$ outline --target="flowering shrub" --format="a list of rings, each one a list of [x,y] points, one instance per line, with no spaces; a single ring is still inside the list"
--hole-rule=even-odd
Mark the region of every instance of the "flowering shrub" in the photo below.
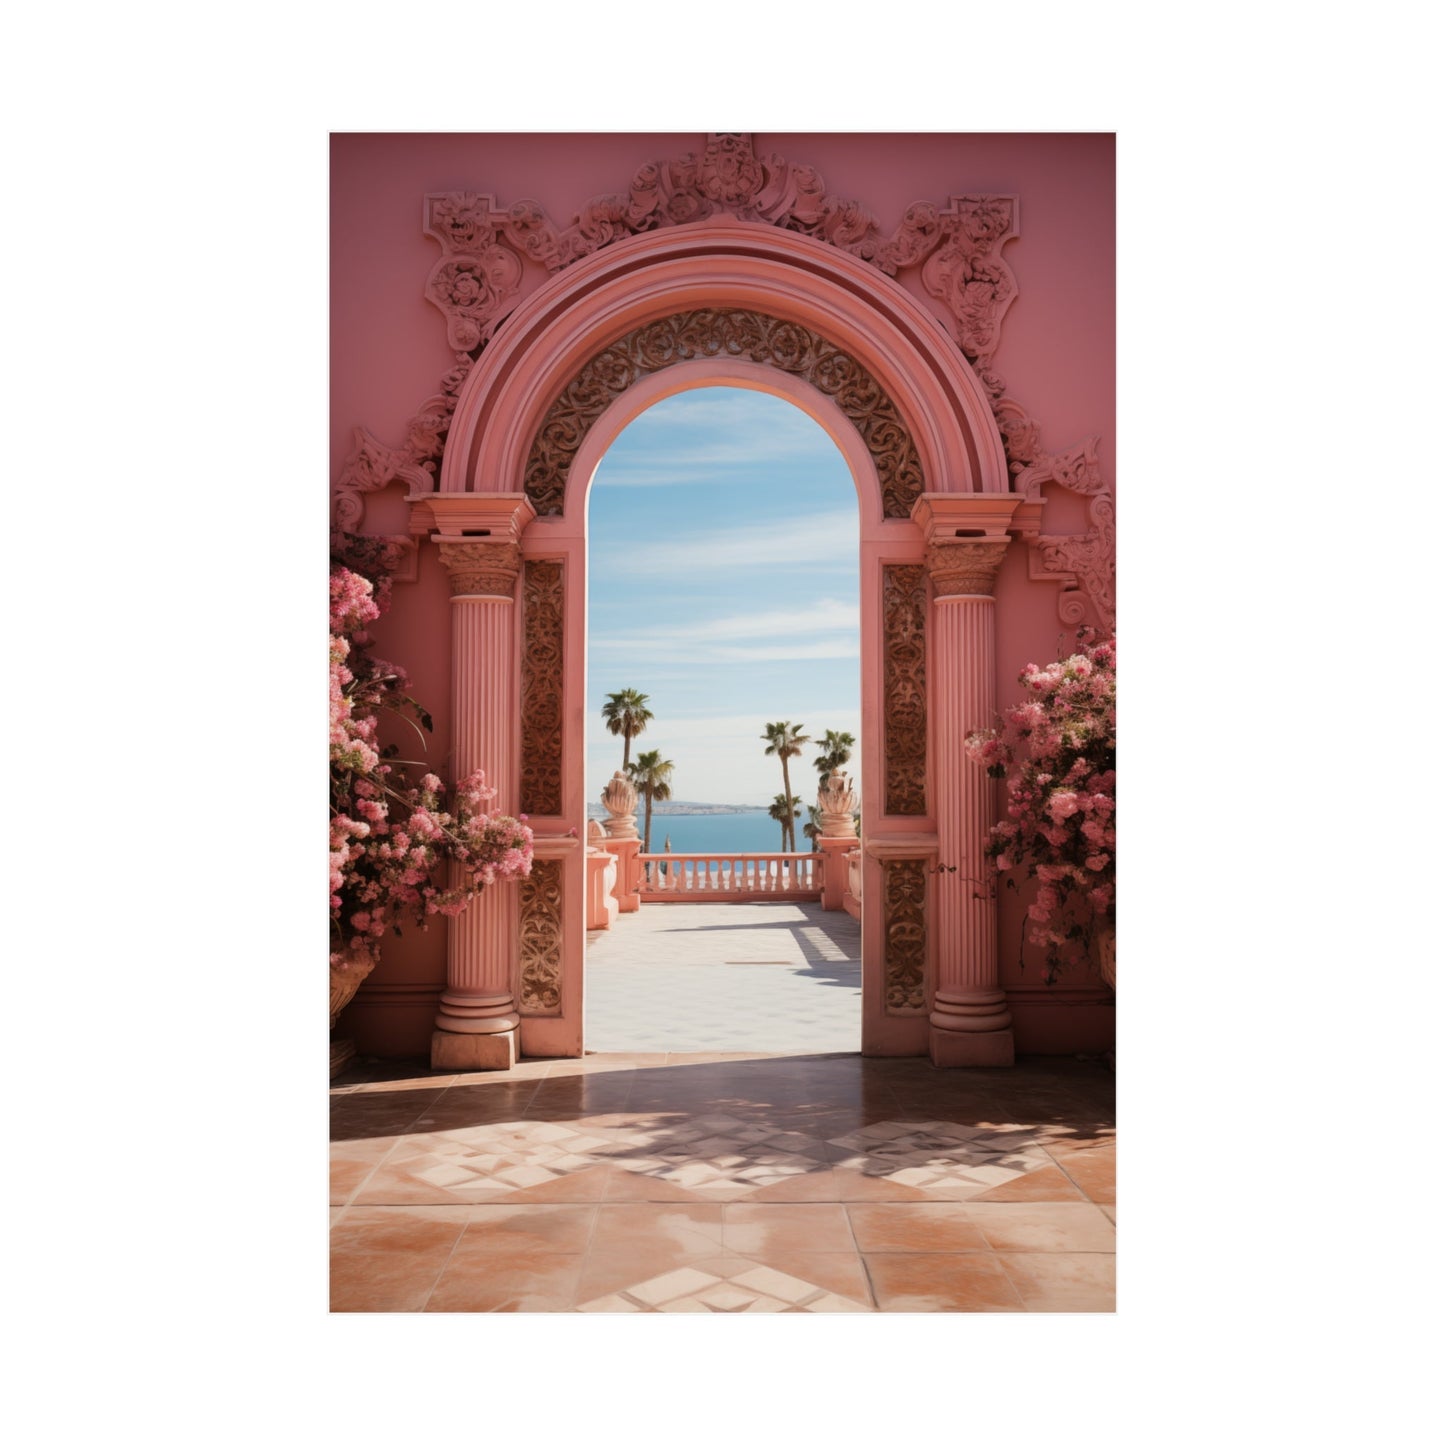
[[[969,735],[967,753],[994,777],[1007,778],[1007,818],[994,826],[986,851],[1001,872],[1025,866],[1040,886],[1028,912],[1031,941],[1046,948],[1046,981],[1053,982],[1064,965],[1087,957],[1096,929],[1113,924],[1115,903],[1115,810],[1116,642],[1084,628],[1077,635],[1078,651],[1043,668],[1030,663],[1019,676],[1026,700],[1004,711],[1002,729]]]
[[[333,539],[330,590],[331,967],[376,962],[382,937],[405,917],[422,924],[429,914],[458,915],[481,889],[498,879],[530,873],[533,835],[524,822],[489,810],[496,793],[477,770],[450,789],[431,771],[410,783],[393,745],[380,746],[377,727],[384,712],[407,718],[419,732],[432,729],[430,716],[406,693],[407,679],[402,669],[373,656],[367,626],[382,614],[389,602],[390,582],[380,542],[344,534]],[[452,888],[438,887],[433,877],[444,862],[459,864]]]

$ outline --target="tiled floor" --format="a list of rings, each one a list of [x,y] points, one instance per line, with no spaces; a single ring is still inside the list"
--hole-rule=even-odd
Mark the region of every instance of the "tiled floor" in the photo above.
[[[926,1059],[864,1059],[856,1054],[760,1056],[634,1053],[524,1062],[509,1073],[450,1076],[379,1064],[341,1076],[332,1088],[332,1307],[334,1311],[769,1312],[1108,1311],[1114,1308],[1113,1076],[1103,1065],[1073,1060],[1024,1060],[1012,1070],[934,1070]]]
[[[586,1047],[597,1051],[814,1053],[858,1050],[861,1032],[861,951],[859,923],[845,912],[826,912],[816,903],[710,904],[653,904],[619,918],[610,929],[589,936],[586,969]]]

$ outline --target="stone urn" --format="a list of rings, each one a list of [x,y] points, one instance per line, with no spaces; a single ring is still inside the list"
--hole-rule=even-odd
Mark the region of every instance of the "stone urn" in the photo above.
[[[609,815],[603,826],[609,837],[620,839],[637,838],[636,820],[637,796],[636,790],[623,772],[617,771],[602,793],[601,800]]]
[[[858,806],[858,795],[844,772],[835,768],[821,786],[818,795],[818,806],[820,817],[820,835],[826,838],[851,838],[857,836],[853,816]]]

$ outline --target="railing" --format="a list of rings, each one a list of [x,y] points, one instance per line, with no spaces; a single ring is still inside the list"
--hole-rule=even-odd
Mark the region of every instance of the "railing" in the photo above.
[[[843,900],[843,907],[853,918],[861,918],[862,894],[861,859],[861,850],[856,848],[845,855],[848,867],[847,887]]]
[[[812,853],[727,854],[663,852],[637,854],[641,877],[639,895],[642,902],[719,902],[761,899],[808,901],[822,898],[822,855]]]

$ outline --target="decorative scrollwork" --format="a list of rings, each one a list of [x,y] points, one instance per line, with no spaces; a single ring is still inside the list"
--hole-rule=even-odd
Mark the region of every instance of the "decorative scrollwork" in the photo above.
[[[523,569],[524,641],[522,676],[522,761],[521,794],[523,811],[531,815],[556,815],[562,813],[563,681],[565,620],[563,563],[556,561],[528,561]]]
[[[588,431],[605,409],[642,377],[694,358],[719,356],[746,359],[797,375],[833,399],[857,429],[879,472],[886,517],[906,517],[925,484],[918,450],[895,405],[876,380],[857,360],[801,325],[751,311],[723,309],[685,312],[648,323],[591,357],[553,403],[533,440],[523,484],[539,515],[561,514],[569,469]]]
[[[927,719],[926,616],[927,591],[925,567],[918,565],[888,565],[883,568],[884,657],[883,690],[885,785],[885,812],[897,815],[922,815],[926,813]]]
[[[1014,490],[1030,501],[1043,501],[1045,484],[1053,483],[1073,493],[1089,497],[1090,531],[1077,534],[1050,534],[1035,530],[1024,533],[1030,549],[1029,578],[1059,584],[1058,611],[1061,621],[1070,626],[1087,621],[1090,606],[1104,626],[1112,629],[1115,619],[1115,517],[1113,497],[1103,477],[1097,454],[1098,437],[1090,437],[1065,452],[1050,452],[1043,449],[1039,424],[1017,403],[1002,396],[1002,381],[990,375],[989,380],[995,383],[994,413],[1005,448]]]
[[[920,858],[884,861],[884,978],[885,1008],[891,1014],[917,1014],[926,1011],[924,981],[926,962],[926,880],[924,863]]]
[[[530,874],[521,881],[519,914],[521,982],[520,1011],[531,1016],[560,1013],[560,996],[563,893],[562,888],[562,862],[555,859],[534,859]]]

